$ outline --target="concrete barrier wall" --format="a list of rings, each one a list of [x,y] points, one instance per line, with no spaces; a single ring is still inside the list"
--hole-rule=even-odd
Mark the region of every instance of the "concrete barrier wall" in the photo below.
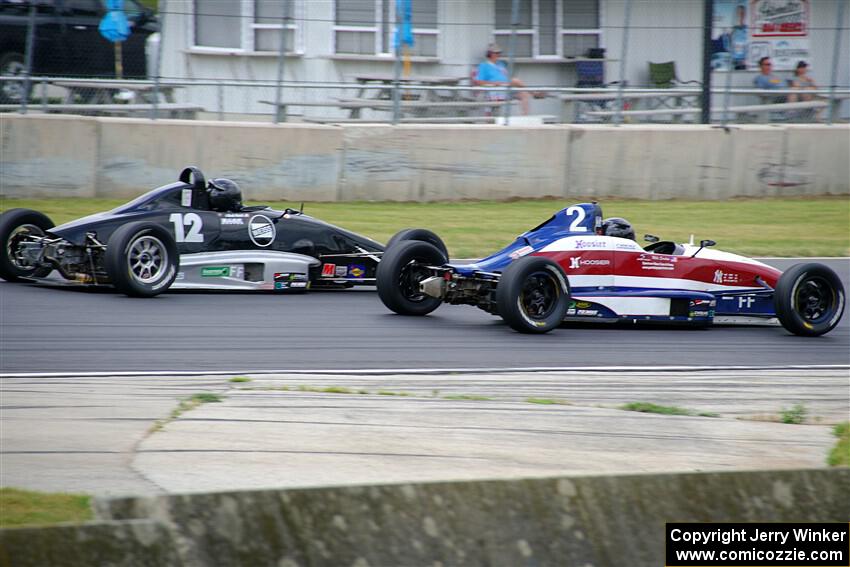
[[[197,165],[210,176],[233,178],[242,185],[246,197],[253,200],[324,201],[379,200],[417,201],[546,197],[617,197],[651,199],[723,199],[732,197],[791,196],[850,193],[850,125],[735,126],[728,129],[698,125],[563,125],[509,128],[489,125],[345,125],[266,124],[2,114],[0,118],[2,141],[0,192],[6,197],[89,196],[128,198],[175,179],[185,165]]]
[[[65,116],[47,116],[34,119],[2,114],[0,118],[0,192],[3,196],[32,198],[45,197],[93,197],[96,185],[96,170],[98,163],[99,124],[96,120]]]
[[[563,191],[568,138],[564,129],[543,127],[515,129],[493,126],[446,125],[433,127],[376,125],[372,126],[345,126],[344,131],[345,155],[341,200],[376,200],[431,201],[435,200],[528,198],[561,195]]]
[[[109,521],[80,526],[0,530],[0,565],[42,566],[46,552],[59,559],[49,565],[125,565],[127,560],[118,551],[123,544],[138,564],[289,566],[487,565],[492,566],[589,565],[664,566],[664,522],[848,522],[847,496],[850,492],[850,469],[771,471],[551,478],[231,492],[104,500],[96,502],[99,515]],[[165,529],[155,533],[148,525],[135,534],[125,522],[156,521]],[[157,563],[155,558],[176,552],[180,559]]]

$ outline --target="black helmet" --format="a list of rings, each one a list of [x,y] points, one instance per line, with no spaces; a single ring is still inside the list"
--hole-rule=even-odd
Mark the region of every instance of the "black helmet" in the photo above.
[[[217,178],[209,181],[208,188],[210,205],[211,209],[221,212],[238,211],[242,208],[242,199],[241,190],[235,182],[225,178]]]
[[[602,234],[609,236],[631,239],[632,240],[636,240],[634,230],[631,224],[623,218],[614,217],[603,220],[602,229]]]

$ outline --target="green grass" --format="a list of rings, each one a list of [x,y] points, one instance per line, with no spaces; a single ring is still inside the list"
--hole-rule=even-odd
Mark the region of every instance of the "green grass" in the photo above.
[[[827,461],[830,466],[850,466],[850,421],[846,421],[836,425],[833,429],[833,433],[838,439],[836,445],[831,451],[828,457]]]
[[[161,430],[170,422],[176,419],[185,412],[190,411],[206,403],[215,403],[222,402],[223,398],[219,395],[214,393],[208,393],[207,392],[194,394],[188,398],[181,400],[177,407],[170,413],[169,417],[158,421],[149,429],[151,433]]]
[[[447,395],[442,397],[443,399],[450,400],[456,400],[479,401],[489,401],[493,399],[485,396],[475,395]]]
[[[544,405],[570,405],[568,402],[561,400],[545,398],[532,398],[534,397],[525,399],[526,402],[535,404]]]
[[[356,393],[349,388],[336,386],[320,387],[316,387],[310,386],[302,385],[298,387],[298,391],[307,392],[325,393],[344,394],[351,394]]]
[[[722,201],[646,201],[609,199],[601,202],[605,216],[623,216],[631,221],[640,239],[644,233],[656,234],[666,240],[687,241],[693,232],[696,241],[707,238],[715,240],[719,249],[754,256],[850,256],[850,198],[842,197],[741,199]],[[383,242],[400,229],[411,227],[428,228],[438,233],[445,241],[452,257],[476,257],[492,252],[508,244],[519,234],[540,223],[561,207],[585,200],[578,197],[570,201],[547,199],[506,202],[474,201],[426,203],[366,202],[329,203],[306,203],[305,213]],[[39,210],[59,224],[96,212],[108,210],[126,202],[113,199],[20,199],[0,199],[0,210],[21,207]],[[274,208],[299,207],[300,203],[266,202]]]
[[[0,528],[4,528],[34,524],[52,524],[62,522],[78,522],[91,520],[93,516],[90,496],[82,494],[56,493],[45,493],[13,488],[0,488]]]
[[[699,412],[675,406],[666,406],[645,402],[634,402],[622,405],[619,409],[644,413],[651,413],[667,415],[699,416],[703,417],[719,417],[719,414],[712,412]]]
[[[252,381],[251,378],[246,377],[242,376],[238,376],[229,379],[229,382],[234,383],[244,383]]]
[[[787,424],[800,424],[804,423],[806,417],[807,411],[803,404],[798,403],[788,409],[783,408],[780,414],[781,422]]]

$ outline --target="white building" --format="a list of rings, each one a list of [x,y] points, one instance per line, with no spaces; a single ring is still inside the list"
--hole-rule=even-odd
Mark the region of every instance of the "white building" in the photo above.
[[[160,0],[164,36],[163,76],[172,79],[275,82],[277,75],[283,5],[288,6],[291,23],[286,31],[288,53],[284,63],[284,80],[303,82],[350,82],[355,75],[393,73],[392,26],[395,16],[395,0]],[[522,0],[516,40],[515,74],[529,85],[570,87],[577,84],[575,58],[584,56],[589,48],[604,48],[606,81],[620,80],[627,0]],[[510,33],[511,0],[412,0],[415,43],[411,59],[413,75],[468,77],[491,42],[498,41],[507,55]],[[675,61],[680,80],[701,80],[703,0],[631,0],[624,78],[630,86],[648,85],[648,62]],[[837,85],[850,86],[850,8],[845,9],[842,23],[836,21],[841,0],[737,0],[754,8],[765,3],[799,4],[808,10],[808,58],[813,79],[820,85],[829,85],[837,29],[841,28]],[[202,104],[211,112],[272,115],[272,108],[257,101],[274,99],[274,87],[217,87],[212,85],[183,88],[179,97]],[[286,89],[285,100],[327,100],[344,94],[338,90]],[[561,114],[558,99],[532,100],[532,113]],[[757,70],[734,71],[732,85],[751,86]],[[713,86],[726,85],[727,72],[714,72]],[[338,109],[308,108],[304,111],[319,116]]]

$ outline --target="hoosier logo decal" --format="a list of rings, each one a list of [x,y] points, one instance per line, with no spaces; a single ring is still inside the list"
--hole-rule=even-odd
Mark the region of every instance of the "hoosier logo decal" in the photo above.
[[[249,234],[251,239],[254,244],[260,247],[267,247],[274,241],[276,234],[276,229],[270,219],[264,215],[254,215],[249,222]]]

